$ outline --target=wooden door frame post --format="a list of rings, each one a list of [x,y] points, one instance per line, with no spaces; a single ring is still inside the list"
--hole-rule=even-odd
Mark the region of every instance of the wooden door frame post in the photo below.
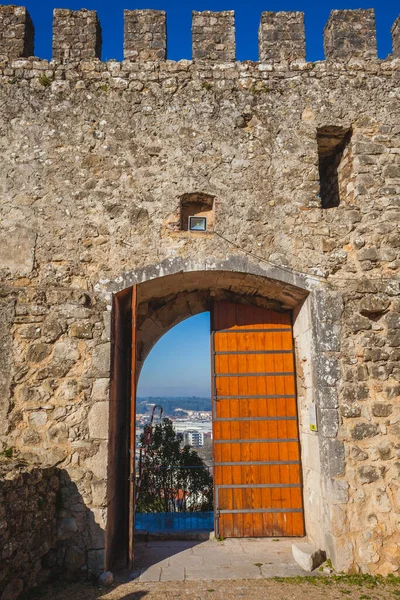
[[[135,520],[135,456],[136,422],[136,381],[137,341],[137,286],[135,283],[132,288],[131,311],[132,320],[131,325],[131,383],[130,420],[130,428],[129,457],[130,466],[129,489],[129,569],[132,570],[134,565],[134,542]]]

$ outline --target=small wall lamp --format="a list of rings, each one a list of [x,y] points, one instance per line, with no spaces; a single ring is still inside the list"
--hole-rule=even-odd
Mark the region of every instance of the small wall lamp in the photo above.
[[[207,230],[207,217],[189,216],[188,229],[189,231],[198,232],[206,232]]]

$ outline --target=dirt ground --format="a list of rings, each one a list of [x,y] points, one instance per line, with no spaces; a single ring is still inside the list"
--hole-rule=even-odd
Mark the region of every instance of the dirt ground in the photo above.
[[[226,600],[247,598],[251,600],[345,600],[400,600],[400,577],[396,580],[378,580],[371,578],[347,577],[340,580],[329,578],[296,578],[284,580],[253,580],[162,582],[133,582],[115,585],[106,589],[101,589],[97,586],[89,583],[71,584],[58,582],[36,591],[34,597],[46,600],[94,600],[100,598],[104,600],[179,600],[183,599],[198,600]]]

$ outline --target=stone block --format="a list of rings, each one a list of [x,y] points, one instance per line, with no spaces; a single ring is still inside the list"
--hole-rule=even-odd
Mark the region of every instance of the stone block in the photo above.
[[[400,347],[400,330],[393,330],[388,332],[387,338],[389,347],[393,347],[396,348]]]
[[[391,404],[380,402],[375,402],[372,407],[372,412],[373,416],[378,417],[387,417],[391,415],[393,411],[393,405]]]
[[[352,440],[358,441],[366,438],[370,438],[378,435],[379,431],[379,425],[375,423],[357,423],[351,432]]]
[[[357,257],[359,261],[367,261],[376,262],[379,258],[378,252],[376,248],[374,247],[367,247],[360,249],[357,253]]]
[[[341,294],[322,288],[314,292],[312,296],[312,323],[314,332],[315,348],[317,352],[336,352],[340,350],[341,317],[343,312],[343,299]]]
[[[324,44],[325,56],[327,60],[343,61],[347,61],[353,58],[366,59],[377,58],[376,39],[375,14],[373,9],[364,10],[360,9],[358,10],[332,10],[324,31]]]
[[[325,542],[324,546],[326,550],[327,555],[330,559],[335,570],[339,572],[348,572],[354,563],[354,550],[353,545],[346,535],[339,538],[333,535],[330,531],[325,531],[324,534]]]
[[[399,16],[394,23],[391,30],[392,36],[392,54],[394,58],[400,58],[400,16]]]
[[[58,444],[62,444],[67,442],[68,438],[68,428],[66,424],[62,422],[58,423],[53,423],[50,427],[47,432],[48,439],[54,443]]]
[[[93,549],[100,549],[104,548],[105,544],[105,510],[101,508],[92,508],[88,515],[90,540],[91,538],[90,547]]]
[[[101,337],[102,341],[110,341],[111,339],[111,312],[109,311],[104,311],[103,314],[103,321],[104,329]]]
[[[109,376],[110,370],[110,357],[111,347],[110,343],[104,343],[95,347],[92,357],[92,361],[93,375],[101,377],[105,377]]]
[[[108,446],[106,442],[101,442],[96,453],[93,456],[86,458],[85,463],[87,468],[92,471],[95,476],[100,479],[106,479],[107,473]]]
[[[340,349],[341,338],[340,340],[341,326],[340,322],[325,322],[318,320],[313,321],[313,326],[315,331],[314,340],[314,344],[316,352],[338,352]]]
[[[365,465],[358,468],[358,475],[359,479],[362,484],[367,484],[372,483],[376,481],[380,478],[380,474],[377,468],[369,465]]]
[[[349,484],[347,481],[336,479],[331,478],[326,480],[326,495],[332,503],[336,504],[346,504],[349,500]]]
[[[360,417],[362,412],[361,407],[359,404],[355,403],[353,404],[349,403],[345,403],[340,405],[340,414],[345,418],[356,418]]]
[[[77,546],[71,546],[67,548],[65,555],[64,564],[66,569],[72,572],[78,572],[85,563],[85,552]]]
[[[61,364],[67,361],[76,362],[80,357],[80,353],[78,349],[76,341],[69,339],[61,339],[54,344],[53,361],[54,364]]]
[[[305,61],[305,47],[304,13],[298,12],[263,12],[259,29],[259,58],[260,62]]]
[[[319,441],[319,437],[313,434],[305,435],[302,444],[302,461],[304,465],[319,475],[320,471],[320,462]]]
[[[45,342],[55,342],[62,334],[64,330],[64,324],[60,322],[58,318],[49,318],[44,322],[42,331]]]
[[[304,570],[308,572],[312,571],[321,565],[326,559],[325,552],[316,548],[312,545],[308,543],[303,542],[300,542],[292,544],[292,553],[295,560],[300,567]]]
[[[338,397],[336,389],[333,387],[321,387],[315,390],[315,401],[318,407],[322,409],[338,409]]]
[[[105,440],[108,439],[109,431],[108,432],[109,418],[109,402],[98,402],[92,406],[89,412],[88,416],[89,434],[92,439],[101,439]]]
[[[29,422],[32,426],[36,427],[40,427],[44,426],[47,422],[47,415],[46,411],[38,410],[40,411],[32,411],[29,416]]]
[[[207,11],[201,12],[193,11],[192,16],[192,50],[193,60],[206,60],[218,62],[234,62],[236,58],[235,21],[234,11],[227,11],[217,12]]]
[[[373,317],[382,313],[388,308],[390,304],[390,300],[388,296],[383,294],[375,294],[373,295],[367,295],[360,301],[359,306],[359,310],[360,314],[369,317],[369,316]]]
[[[108,587],[112,585],[114,580],[113,575],[110,571],[105,571],[107,572],[102,573],[99,578],[99,585],[102,587]]]
[[[58,520],[57,526],[57,538],[59,541],[71,539],[78,531],[78,526],[75,519],[71,517],[65,517]]]
[[[390,312],[386,314],[385,320],[386,324],[389,330],[398,329],[400,329],[400,313],[394,312]]]
[[[366,330],[371,329],[372,325],[370,320],[366,317],[359,314],[354,314],[348,321],[347,323],[350,328],[352,332],[357,333],[357,332]]]
[[[105,481],[101,480],[91,481],[92,500],[92,504],[96,507],[100,507],[106,504],[107,500],[107,485]]]
[[[104,571],[105,557],[105,553],[104,549],[99,549],[97,550],[90,550],[88,553],[88,568],[89,574],[97,575],[98,576]]]
[[[99,378],[101,379],[96,379],[93,383],[92,391],[91,396],[92,400],[96,402],[103,401],[107,401],[109,397],[109,379],[105,378]]]
[[[51,345],[39,342],[29,346],[27,352],[26,357],[26,361],[34,363],[39,363],[46,359],[50,354],[52,349]]]
[[[324,354],[320,354],[316,356],[314,363],[316,385],[323,388],[330,387],[334,386],[338,381],[340,376],[339,363],[337,358]]]
[[[75,337],[79,339],[93,339],[92,327],[91,323],[80,322],[76,322],[71,325],[69,332],[71,337]]]
[[[387,513],[391,511],[392,509],[392,505],[388,495],[385,489],[383,488],[381,489],[377,489],[376,491],[375,500],[375,504],[378,511],[383,513]]]
[[[5,56],[10,59],[33,56],[34,54],[34,26],[28,11],[25,7],[19,6],[7,5],[5,6],[0,6],[0,55]]]
[[[384,442],[375,447],[374,447],[371,453],[371,456],[372,460],[384,460],[382,461],[390,460],[392,457],[392,445],[388,442]]]
[[[166,59],[166,46],[167,42],[166,31],[166,15],[165,11],[155,10],[124,10],[124,58],[137,61],[154,61]]]
[[[6,230],[0,231],[0,269],[8,270],[13,276],[25,276],[30,274],[33,269],[36,240],[36,233],[29,229],[20,225],[11,227]]]
[[[102,33],[101,28],[96,11],[86,10],[85,9],[76,11],[65,9],[54,9],[53,32],[53,59],[59,60],[63,62],[74,61],[80,61],[89,59],[100,58],[102,45]]]
[[[345,453],[344,444],[340,441],[336,439],[324,438],[320,437],[320,444],[321,471],[328,477],[342,476],[345,472]]]
[[[337,409],[326,409],[318,407],[317,410],[317,417],[318,429],[321,436],[328,438],[335,438],[337,435],[339,427],[339,417]]]

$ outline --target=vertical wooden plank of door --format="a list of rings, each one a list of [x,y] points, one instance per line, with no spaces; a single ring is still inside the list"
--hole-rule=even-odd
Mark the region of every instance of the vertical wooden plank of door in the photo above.
[[[130,471],[129,494],[129,568],[133,570],[134,556],[134,539],[135,517],[135,444],[136,422],[136,372],[137,350],[137,287],[135,283],[132,289],[131,312],[131,316],[132,320],[131,325],[132,336],[131,353],[131,393],[130,416],[130,442],[129,446],[130,454]]]

